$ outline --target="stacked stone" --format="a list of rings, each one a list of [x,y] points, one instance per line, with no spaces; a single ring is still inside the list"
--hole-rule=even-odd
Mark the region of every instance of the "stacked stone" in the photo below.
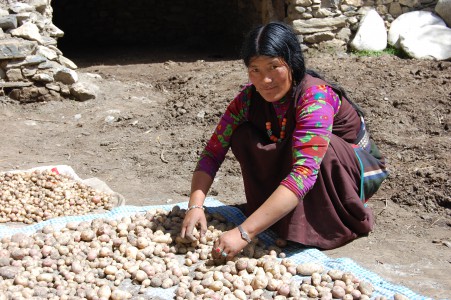
[[[416,10],[426,10],[435,6],[438,0],[328,0],[287,0],[288,6],[286,22],[292,25],[299,37],[304,47],[327,48],[329,47],[333,49],[341,48],[346,49],[353,34],[357,31],[360,20],[369,10],[374,9],[382,16],[386,24],[386,28],[390,28],[390,24],[395,18],[404,13]]]
[[[76,72],[77,66],[62,53],[57,47],[57,39],[63,36],[63,32],[52,23],[52,9],[50,5],[50,0],[31,0],[26,3],[17,2],[9,4],[0,4],[0,89],[1,93],[21,102],[31,102],[56,100],[61,98],[76,97],[77,93],[72,86],[79,80]]]

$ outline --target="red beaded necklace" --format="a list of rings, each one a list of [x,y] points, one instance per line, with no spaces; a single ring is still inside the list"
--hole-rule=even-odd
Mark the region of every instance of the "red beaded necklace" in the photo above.
[[[285,137],[285,131],[287,120],[286,118],[283,118],[281,123],[281,127],[280,136],[279,138],[274,135],[271,128],[271,122],[266,122],[266,128],[269,139],[274,142],[280,143]]]

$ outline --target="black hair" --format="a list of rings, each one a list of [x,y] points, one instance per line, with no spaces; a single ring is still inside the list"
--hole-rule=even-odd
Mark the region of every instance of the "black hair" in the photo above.
[[[304,57],[301,48],[300,43],[295,33],[291,27],[281,22],[271,22],[265,25],[259,25],[249,32],[244,41],[242,46],[241,55],[245,65],[249,68],[250,60],[254,57],[259,56],[280,57],[284,59],[292,71],[294,85],[301,83],[306,73],[312,76],[326,81],[320,74],[312,70],[306,69]],[[348,97],[345,91],[342,87],[335,83],[327,81],[330,86],[343,97],[347,99],[360,115],[364,115],[363,110]]]
[[[282,57],[291,69],[294,82],[296,83],[300,83],[304,77],[306,71],[303,54],[297,37],[293,30],[287,24],[276,22],[272,22],[265,25],[258,26],[249,32],[242,46],[241,56],[246,66],[248,67],[252,58],[261,55],[272,57]]]

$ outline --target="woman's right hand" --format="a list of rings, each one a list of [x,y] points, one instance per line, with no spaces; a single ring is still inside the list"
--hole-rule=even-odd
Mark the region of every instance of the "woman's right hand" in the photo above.
[[[184,220],[182,224],[181,233],[181,238],[186,238],[193,241],[200,237],[204,236],[207,230],[207,223],[205,213],[203,209],[199,208],[193,208],[186,212]],[[200,236],[196,237],[194,234],[194,228],[199,227],[200,225]]]

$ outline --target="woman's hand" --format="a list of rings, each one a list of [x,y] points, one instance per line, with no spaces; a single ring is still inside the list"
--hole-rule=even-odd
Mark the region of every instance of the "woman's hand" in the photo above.
[[[199,208],[194,208],[188,211],[187,210],[184,220],[182,224],[181,233],[182,238],[186,238],[193,241],[205,235],[207,228],[207,223],[205,214],[203,209]],[[200,236],[194,236],[194,228],[200,226]]]
[[[230,259],[237,255],[248,243],[241,238],[241,234],[237,228],[233,229],[228,231],[222,234],[215,242],[212,251],[212,257],[216,259],[223,258]]]

